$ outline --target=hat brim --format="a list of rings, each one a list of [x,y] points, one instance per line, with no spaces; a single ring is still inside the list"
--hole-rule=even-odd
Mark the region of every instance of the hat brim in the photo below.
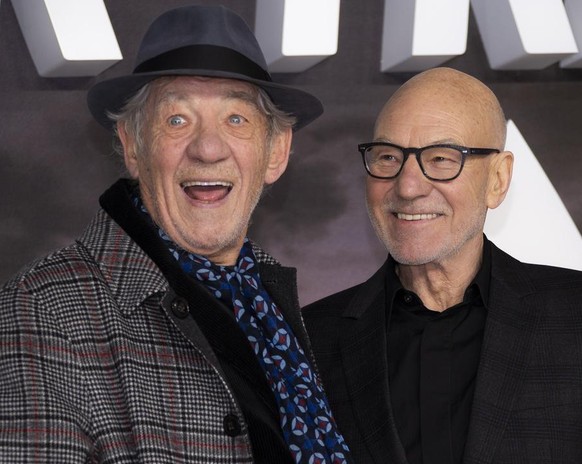
[[[176,69],[134,74],[124,76],[111,79],[95,84],[89,91],[87,97],[88,106],[93,117],[103,126],[109,130],[113,130],[113,121],[108,117],[108,113],[116,113],[121,110],[129,98],[148,82],[164,76],[194,76],[217,77],[234,79],[252,83],[263,89],[279,109],[296,117],[297,121],[292,130],[296,131],[310,123],[323,113],[323,107],[320,101],[314,96],[299,89],[272,82],[250,78],[248,76],[232,72],[202,69]]]

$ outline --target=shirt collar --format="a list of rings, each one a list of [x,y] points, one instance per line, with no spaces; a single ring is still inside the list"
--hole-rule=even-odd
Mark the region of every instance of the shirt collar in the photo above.
[[[471,283],[466,289],[464,297],[464,301],[470,301],[472,298],[480,297],[486,309],[488,307],[491,271],[491,243],[484,235],[484,242],[481,266],[475,277]],[[387,300],[391,305],[399,290],[405,290],[396,272],[397,262],[389,255],[386,265],[386,292]]]

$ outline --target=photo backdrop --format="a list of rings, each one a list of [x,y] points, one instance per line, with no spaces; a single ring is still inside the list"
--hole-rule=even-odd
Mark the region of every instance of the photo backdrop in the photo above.
[[[380,73],[383,0],[341,1],[338,53],[304,72],[295,74],[275,74],[275,80],[300,87],[320,97],[326,110],[321,119],[296,134],[291,164],[281,180],[266,193],[254,217],[250,235],[284,264],[298,267],[300,302],[307,303],[368,278],[387,256],[370,227],[364,203],[364,172],[356,145],[371,138],[374,120],[383,103],[412,73]],[[79,237],[98,207],[97,197],[125,171],[112,151],[110,135],[91,118],[85,103],[86,90],[97,80],[129,73],[143,32],[154,18],[167,9],[188,4],[213,4],[217,1],[153,0],[105,0],[124,59],[95,78],[43,78],[37,75],[9,0],[0,0],[0,281],[4,281],[30,261]],[[563,70],[556,65],[537,71],[494,71],[489,67],[472,13],[466,54],[448,61],[446,65],[471,74],[487,83],[498,95],[508,117],[516,125],[559,195],[578,230],[582,230],[582,70]],[[255,0],[222,0],[222,4],[238,12],[253,27],[255,14]],[[545,218],[542,210],[531,212],[540,227],[544,227]],[[546,247],[549,243],[532,243],[531,247]],[[519,153],[515,153],[519,170]]]

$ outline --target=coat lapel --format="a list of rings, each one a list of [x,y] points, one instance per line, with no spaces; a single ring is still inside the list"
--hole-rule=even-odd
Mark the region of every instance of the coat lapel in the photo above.
[[[265,288],[273,299],[282,313],[286,321],[291,327],[301,346],[308,355],[312,360],[311,349],[306,330],[301,317],[301,312],[299,307],[296,283],[296,270],[292,268],[275,265],[271,265],[259,263],[259,268],[262,282]]]
[[[373,458],[375,463],[406,463],[405,453],[398,436],[391,408],[388,381],[388,373],[386,331],[387,308],[385,294],[385,268],[383,267],[363,285],[344,312],[343,317],[345,323],[341,341],[343,370],[348,391],[353,403],[352,407],[357,429]]]
[[[484,464],[494,462],[495,454],[504,434],[516,396],[523,381],[528,362],[528,354],[541,316],[543,311],[531,290],[527,276],[515,268],[515,261],[496,248],[492,246],[492,274],[488,312],[467,441],[463,462]]]
[[[212,351],[226,360],[252,383],[268,404],[272,404],[272,394],[265,380],[264,373],[243,332],[238,325],[232,311],[212,295],[200,283],[189,277],[184,277],[189,280],[189,284],[183,284],[177,293],[186,298],[190,307],[196,313],[193,320],[189,318],[175,321],[179,328],[188,339],[197,346],[210,344]],[[200,342],[202,333],[204,334],[204,343]],[[215,357],[210,356],[208,360],[213,361]]]

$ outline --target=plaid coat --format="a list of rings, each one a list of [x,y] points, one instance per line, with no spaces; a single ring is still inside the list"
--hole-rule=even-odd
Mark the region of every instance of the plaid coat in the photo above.
[[[77,242],[44,258],[9,281],[0,293],[0,463],[242,463],[253,461],[247,426],[231,389],[209,344],[188,314],[188,303],[174,293],[158,267],[102,209]],[[268,275],[275,273],[285,299],[294,300],[294,270],[259,262],[265,285],[275,298],[278,291],[269,282]],[[294,329],[304,334],[297,301],[279,301]]]

